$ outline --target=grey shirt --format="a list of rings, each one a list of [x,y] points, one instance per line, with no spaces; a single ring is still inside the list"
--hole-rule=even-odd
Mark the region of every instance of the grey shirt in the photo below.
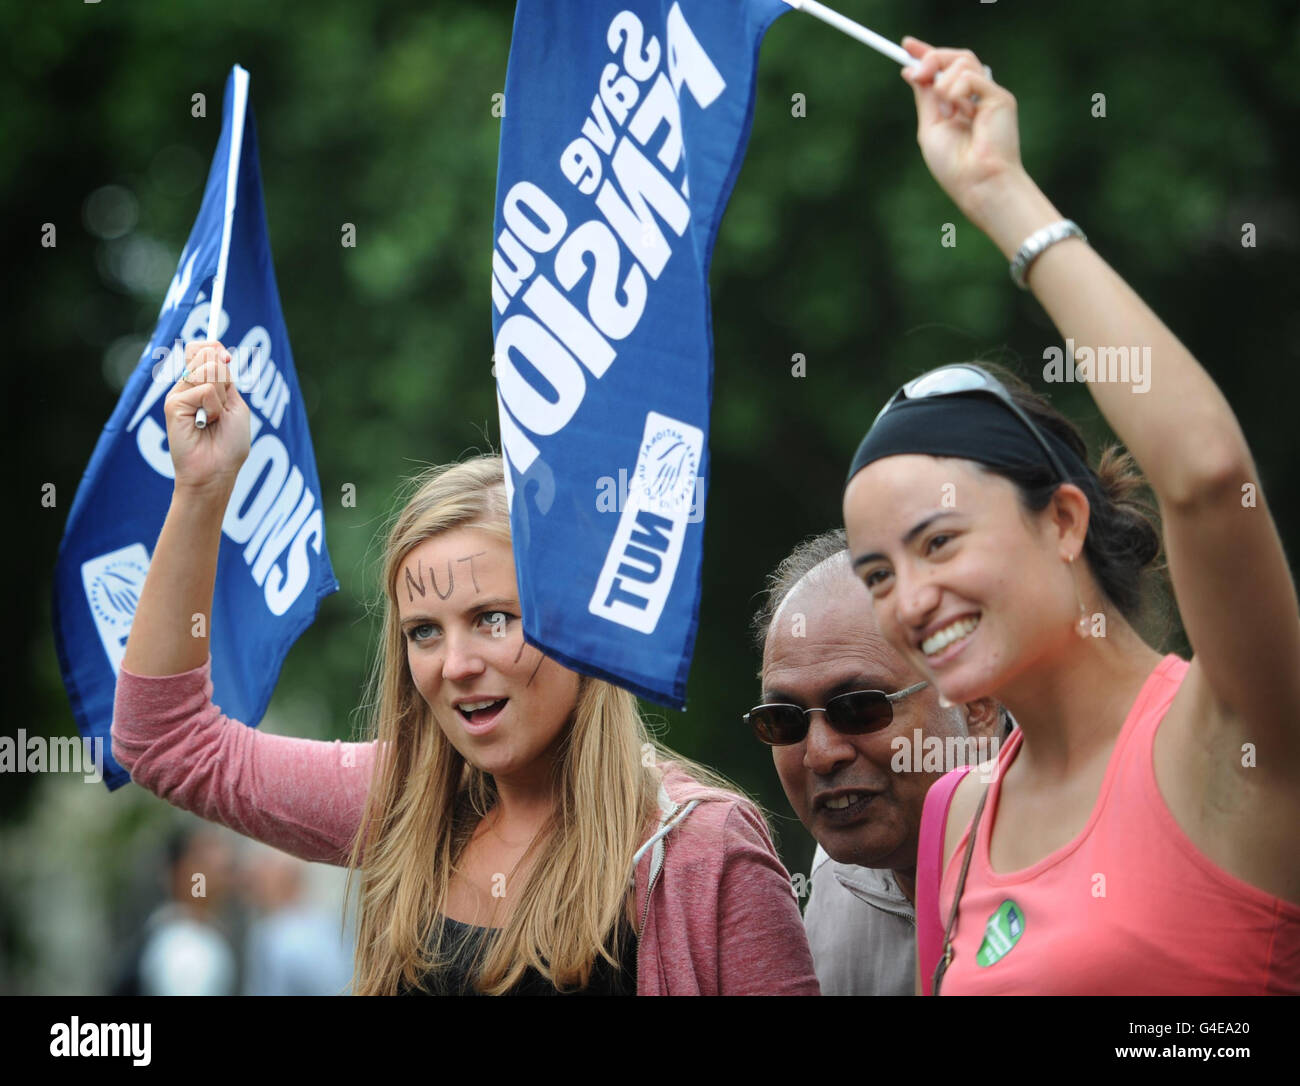
[[[822,995],[913,995],[915,982],[915,912],[890,871],[837,863],[818,845],[812,865],[811,895],[803,917]]]

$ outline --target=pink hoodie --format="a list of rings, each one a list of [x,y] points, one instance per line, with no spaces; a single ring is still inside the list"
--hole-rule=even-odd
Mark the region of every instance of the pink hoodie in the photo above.
[[[752,804],[732,794],[709,789],[668,765],[660,795],[661,829],[642,850],[635,876],[638,917],[645,917],[639,932],[637,972],[638,995],[820,994],[788,871],[780,863],[762,818]],[[227,717],[213,704],[209,663],[173,677],[142,677],[120,669],[111,735],[113,756],[139,784],[175,805],[308,861],[345,865],[362,814],[374,763],[374,744],[317,741],[266,734]]]

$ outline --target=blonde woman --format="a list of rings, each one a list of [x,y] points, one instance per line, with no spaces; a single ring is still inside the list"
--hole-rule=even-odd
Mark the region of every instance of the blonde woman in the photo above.
[[[355,993],[818,994],[811,958],[789,881],[758,810],[715,776],[653,742],[630,692],[568,670],[524,643],[500,457],[487,456],[424,473],[388,533],[383,565],[385,598],[382,644],[371,675],[371,742],[352,744],[295,739],[262,733],[223,716],[213,701],[205,641],[190,636],[190,615],[210,612],[224,509],[249,447],[249,410],[228,376],[229,357],[219,343],[190,345],[185,378],[170,391],[164,406],[176,488],[140,599],[119,677],[112,734],[114,755],[137,782],[172,803],[308,860],[349,865],[360,881]],[[211,420],[202,431],[192,423],[200,406]]]

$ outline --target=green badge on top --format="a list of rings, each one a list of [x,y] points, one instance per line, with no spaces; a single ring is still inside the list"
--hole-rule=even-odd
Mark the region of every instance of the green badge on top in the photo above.
[[[990,916],[986,924],[984,938],[976,957],[977,964],[981,967],[987,967],[993,965],[1008,953],[1023,935],[1025,924],[1023,913],[1015,902],[1008,899]]]

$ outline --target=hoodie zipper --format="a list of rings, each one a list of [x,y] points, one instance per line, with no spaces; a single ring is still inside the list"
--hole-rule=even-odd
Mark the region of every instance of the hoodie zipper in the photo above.
[[[642,939],[648,919],[652,894],[664,864],[664,858],[661,853],[657,864],[653,867],[647,887],[645,904],[640,927],[638,933],[638,943]]]
[[[675,807],[663,820],[655,835],[645,844],[651,846],[653,858],[655,838],[659,839],[657,843],[664,845],[657,860],[653,865],[645,896],[645,904],[642,915],[641,924],[637,934],[639,940],[643,937],[654,889],[665,862],[666,854],[666,838],[669,832],[691,812],[699,804],[699,800],[691,800],[683,805]]]

